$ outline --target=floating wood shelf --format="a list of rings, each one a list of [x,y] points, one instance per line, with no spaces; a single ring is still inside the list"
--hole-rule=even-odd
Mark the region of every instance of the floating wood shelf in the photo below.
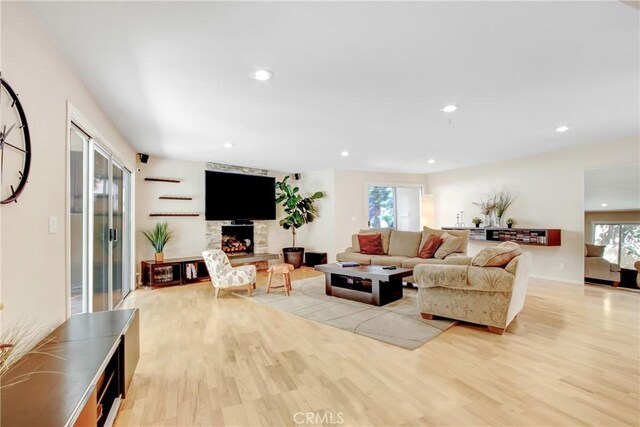
[[[179,183],[182,181],[181,180],[177,178],[159,177],[146,177],[144,181],[159,182],[175,183]]]
[[[149,216],[152,217],[196,217],[200,216],[200,213],[150,213]]]
[[[521,228],[468,228],[442,227],[443,230],[470,230],[470,241],[477,241],[499,242],[510,241],[523,245],[544,246],[561,246],[561,229]]]
[[[185,196],[160,196],[159,199],[164,200],[193,200],[193,197]]]

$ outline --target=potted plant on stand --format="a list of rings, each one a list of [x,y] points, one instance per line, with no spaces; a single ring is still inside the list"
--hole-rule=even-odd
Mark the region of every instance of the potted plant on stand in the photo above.
[[[166,244],[174,238],[173,231],[169,230],[167,222],[160,222],[162,223],[157,223],[153,229],[149,231],[142,231],[142,233],[147,239],[151,244],[155,251],[155,261],[160,263],[164,261],[164,255],[163,251]]]
[[[479,228],[480,224],[483,222],[481,218],[477,217],[475,217],[472,219],[472,223],[476,225],[474,226],[477,228]]]
[[[299,193],[299,188],[290,186],[287,182],[290,177],[286,176],[275,184],[276,190],[276,204],[282,203],[286,216],[278,223],[286,230],[291,230],[292,234],[292,247],[283,248],[284,262],[294,266],[294,268],[298,268],[302,265],[304,253],[304,248],[300,247],[296,247],[296,240],[297,230],[304,225],[313,221],[316,217],[316,212],[315,201],[324,197],[324,193],[319,191],[308,197],[302,197]]]
[[[506,220],[506,224],[509,229],[511,229],[514,224],[515,224],[515,220],[513,218],[509,218]]]

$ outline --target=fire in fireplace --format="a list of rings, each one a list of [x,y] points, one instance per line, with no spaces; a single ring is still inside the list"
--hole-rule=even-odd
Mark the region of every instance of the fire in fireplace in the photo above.
[[[253,242],[254,236],[253,237],[254,232],[253,225],[233,225],[229,226],[222,226],[222,245],[221,249],[226,253],[230,255],[239,255],[252,254],[254,246]]]

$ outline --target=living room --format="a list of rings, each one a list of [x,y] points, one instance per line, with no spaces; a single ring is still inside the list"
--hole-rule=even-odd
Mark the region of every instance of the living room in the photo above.
[[[0,3],[2,202],[0,209],[1,424],[8,425],[639,425],[640,351],[639,299],[640,219],[640,27],[638,2],[4,2]],[[298,219],[285,209],[293,191],[304,205]],[[299,261],[286,248],[305,248]]]

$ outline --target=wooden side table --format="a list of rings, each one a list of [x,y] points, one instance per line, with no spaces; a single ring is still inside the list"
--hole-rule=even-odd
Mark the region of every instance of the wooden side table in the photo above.
[[[285,264],[277,264],[269,267],[268,272],[268,278],[267,295],[271,289],[284,288],[286,296],[289,296],[291,291],[291,281],[289,272],[294,269],[293,265],[288,264],[284,263]],[[283,285],[275,286],[271,286],[273,274],[282,274]]]

